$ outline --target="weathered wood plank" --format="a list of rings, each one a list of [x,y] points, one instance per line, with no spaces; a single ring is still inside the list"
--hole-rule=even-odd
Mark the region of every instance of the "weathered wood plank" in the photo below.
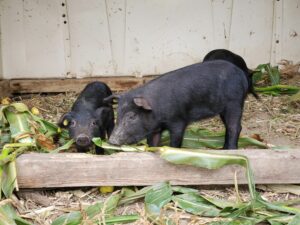
[[[20,188],[41,188],[64,187],[95,186],[102,186],[111,185],[115,186],[144,185],[151,185],[155,183],[168,180],[173,184],[182,185],[201,185],[234,184],[234,172],[237,172],[239,183],[246,183],[244,169],[238,166],[228,166],[218,170],[210,170],[188,166],[176,165],[171,164],[159,158],[159,156],[153,153],[121,153],[108,156],[99,156],[75,153],[49,154],[41,154],[34,153],[21,155],[17,160],[17,168],[18,180]],[[223,153],[241,154],[247,156],[250,160],[255,176],[256,183],[263,184],[288,183],[300,183],[300,150],[288,151],[254,150],[241,150],[237,151],[219,151]]]
[[[10,95],[11,94],[9,86],[9,81],[7,80],[0,80],[0,97],[5,97]]]
[[[104,82],[114,91],[124,91],[141,85],[145,82],[143,78],[129,77],[93,77],[95,78],[71,79],[38,79],[10,80],[9,83],[10,91],[13,93],[36,93],[47,92],[51,93],[56,92],[78,92],[82,90],[86,84],[95,81],[100,81]]]

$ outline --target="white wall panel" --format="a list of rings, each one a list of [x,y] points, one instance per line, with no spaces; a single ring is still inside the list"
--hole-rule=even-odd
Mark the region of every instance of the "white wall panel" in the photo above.
[[[98,75],[109,75],[114,73],[113,67],[111,47],[109,31],[106,1],[102,0],[69,0],[67,3],[70,33],[71,53],[71,73],[79,77]]]
[[[200,56],[204,54],[213,47],[213,42],[211,20],[211,5],[210,1],[186,0],[177,0],[179,1],[167,0],[161,1],[157,0],[153,1],[143,0],[138,1],[132,0],[127,0],[126,33],[126,51],[125,58],[126,72],[130,74],[140,75],[161,73],[190,64],[197,62],[201,60]]]
[[[261,63],[265,63],[270,62],[272,43],[273,21],[273,1],[267,0],[245,0],[241,1],[235,1],[232,10],[232,16],[230,34],[230,40],[229,49],[241,55],[247,62],[248,66],[253,67]]]
[[[282,15],[283,13],[282,24],[282,39],[280,43],[281,43],[281,52],[280,59],[290,59],[294,60],[295,63],[300,62],[300,0],[295,0],[291,1],[283,1],[283,10]]]
[[[274,64],[283,58],[296,62],[300,61],[300,0],[200,0],[67,0],[0,0],[0,43],[0,59],[4,76],[6,78],[82,77],[95,76],[133,75],[138,76],[153,74],[159,74],[200,61],[208,51],[217,48],[226,48],[232,50],[245,58],[248,66],[252,68],[261,63],[271,62]]]
[[[0,12],[0,79],[4,78],[3,77],[3,73],[2,60],[3,62],[2,57],[2,41],[1,26],[1,9]],[[1,7],[1,1],[0,3],[0,9]]]
[[[57,77],[65,75],[65,59],[60,9],[59,8],[62,1],[54,0],[50,1],[46,0],[2,0],[1,5],[1,19],[2,39],[3,71],[5,78],[44,77]]]

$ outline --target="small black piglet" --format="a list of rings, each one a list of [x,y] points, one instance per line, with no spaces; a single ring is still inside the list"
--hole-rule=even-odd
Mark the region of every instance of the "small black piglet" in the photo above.
[[[60,118],[59,123],[60,127],[68,129],[70,137],[74,139],[78,152],[86,152],[92,145],[92,137],[99,137],[103,139],[110,136],[114,127],[114,116],[113,109],[110,103],[104,102],[103,99],[113,94],[112,93],[109,87],[105,83],[101,82],[93,82],[88,84],[80,94],[73,105],[70,112],[66,113]],[[103,149],[96,146],[96,154],[103,154]]]
[[[241,124],[244,102],[248,92],[248,81],[243,71],[232,63],[222,60],[214,60],[207,62],[199,63],[169,72],[157,78],[138,88],[132,90],[119,96],[117,113],[118,113],[117,123],[109,139],[110,143],[115,145],[130,144],[137,143],[147,136],[147,141],[150,146],[155,146],[159,145],[162,132],[167,129],[170,133],[170,147],[181,147],[185,128],[192,122],[219,115],[224,123],[226,130],[224,149],[236,149],[240,132],[242,128]]]
[[[246,63],[242,57],[228,50],[224,49],[216,49],[211,51],[204,57],[203,62],[207,61],[216,60],[224,60],[232,63],[244,71],[245,74],[248,81],[248,91],[257,99],[259,99],[259,97],[255,91],[253,86],[252,77],[254,72],[247,67]]]

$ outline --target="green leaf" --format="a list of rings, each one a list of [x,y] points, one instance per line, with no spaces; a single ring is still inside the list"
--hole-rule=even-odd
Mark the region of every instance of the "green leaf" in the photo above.
[[[102,213],[106,214],[103,216],[111,216],[115,210],[118,204],[121,197],[121,194],[113,194],[103,203],[97,203],[93,205],[88,207],[86,210],[86,212],[89,218],[91,219],[97,215],[101,213]]]
[[[160,183],[156,185],[152,186],[152,188],[146,193],[145,198],[145,209],[148,216],[152,221],[157,221],[159,216],[160,216],[161,210],[165,205],[171,201],[172,195],[173,193],[169,183],[165,182],[164,183]]]
[[[222,209],[227,208],[231,208],[233,209],[238,208],[244,205],[242,204],[237,204],[234,202],[223,200],[219,199],[206,196],[201,195],[201,197],[208,201],[209,202],[217,207]]]
[[[256,198],[256,194],[254,181],[252,172],[247,157],[243,156],[230,154],[212,153],[211,151],[203,150],[191,150],[179,149],[168,147],[161,147],[160,150],[161,154],[161,158],[165,159],[165,160],[175,164],[189,165],[203,168],[212,169],[218,169],[224,166],[229,165],[240,165],[246,168],[246,172],[248,181],[250,194],[253,200]]]
[[[172,197],[172,200],[182,209],[186,211],[195,215],[211,217],[215,217],[219,215],[220,211],[219,209],[218,209],[199,195],[198,195],[194,193],[190,193],[186,194],[178,195]]]
[[[224,132],[212,132],[206,129],[191,127],[185,131],[182,147],[186,148],[199,149],[206,147],[207,148],[220,149],[222,148],[224,144],[225,136]],[[239,138],[238,142],[238,146],[241,148],[251,146],[256,146],[260,148],[267,148],[267,145],[253,138],[247,137],[243,137],[243,136]],[[168,132],[164,132],[162,136],[162,145],[168,145],[169,143],[170,137]]]
[[[3,173],[2,186],[2,190],[6,198],[10,198],[12,194],[14,189],[17,185],[17,178],[15,161],[13,161],[3,166]]]
[[[189,193],[199,193],[199,190],[191,188],[179,186],[172,186],[172,191],[175,192],[184,194]]]
[[[152,189],[152,186],[148,186],[146,187],[145,187],[131,194],[129,194],[121,199],[119,202],[119,205],[126,204],[130,204],[140,199],[145,197],[146,193],[151,189]]]
[[[128,223],[132,223],[139,219],[141,217],[138,215],[124,215],[120,216],[116,216],[108,218],[105,219],[105,224],[108,225],[119,224]]]
[[[268,220],[268,222],[272,225],[283,225],[283,223],[277,222],[278,221]]]
[[[295,217],[287,224],[290,225],[299,225],[300,223],[300,214],[299,214],[295,215]]]
[[[282,212],[294,214],[300,214],[300,210],[299,208],[295,208],[286,206],[273,204],[265,201],[262,199],[258,199],[257,203],[258,203],[266,207],[267,209]]]
[[[271,67],[270,64],[267,64],[266,66],[266,70],[269,75],[270,81],[271,81],[271,85],[278,85],[280,80],[280,74],[278,68],[279,67]]]
[[[52,154],[57,153],[64,150],[68,150],[72,145],[74,142],[74,140],[72,139],[70,140],[65,144],[64,145],[57,148],[53,150],[49,151],[48,152]]]
[[[19,217],[16,213],[14,209],[11,205],[12,204],[8,203],[6,204],[1,206],[0,209],[0,225],[15,225],[13,224],[20,225],[30,225],[32,224],[23,219]]]
[[[121,189],[121,193],[123,197],[126,197],[131,196],[136,193],[135,191],[130,188],[126,187],[124,187]]]
[[[293,95],[299,92],[300,88],[300,87],[295,86],[283,85],[273,85],[275,86],[258,87],[255,88],[255,91],[260,92],[264,94],[267,94],[276,96],[284,94],[291,95]]]
[[[65,214],[59,217],[52,222],[52,225],[77,225],[81,224],[82,218],[82,216],[80,212],[78,211],[74,211],[76,212],[70,212],[72,213]]]
[[[97,146],[100,147],[102,147],[102,141],[100,137],[96,137],[92,138],[93,143]]]

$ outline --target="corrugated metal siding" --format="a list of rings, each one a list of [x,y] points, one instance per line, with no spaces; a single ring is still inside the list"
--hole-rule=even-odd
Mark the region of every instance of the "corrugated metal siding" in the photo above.
[[[94,76],[134,75],[138,76],[158,74],[200,61],[208,51],[217,48],[228,48],[243,56],[250,67],[254,67],[258,64],[268,62],[276,63],[282,58],[300,62],[300,0],[279,1],[275,0],[163,0],[43,0],[0,0],[1,28],[1,34],[3,73],[5,78],[81,77]]]

